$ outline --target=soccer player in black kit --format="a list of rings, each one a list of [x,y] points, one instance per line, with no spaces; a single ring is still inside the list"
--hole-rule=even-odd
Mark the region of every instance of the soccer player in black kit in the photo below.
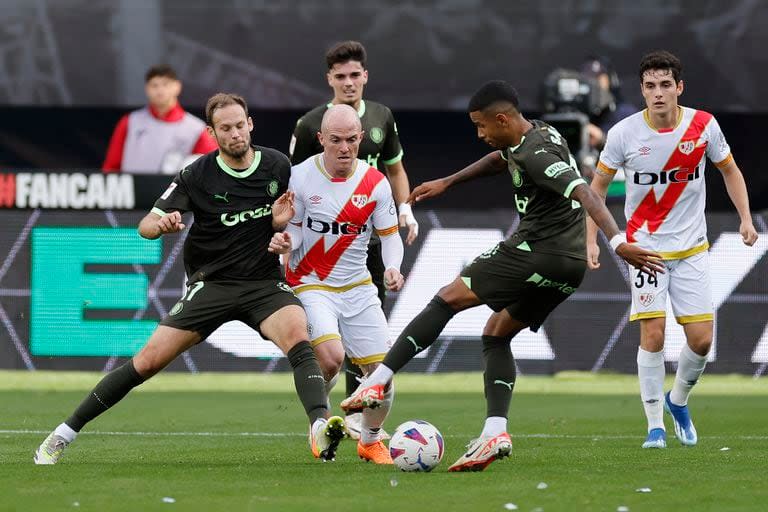
[[[385,174],[390,182],[394,198],[398,205],[398,219],[401,227],[409,227],[405,241],[409,246],[418,236],[418,223],[412,213],[411,207],[406,201],[410,192],[408,177],[403,164],[403,151],[394,117],[390,109],[381,103],[363,99],[363,91],[368,81],[367,56],[364,46],[359,41],[343,41],[335,44],[327,51],[325,57],[328,70],[326,77],[329,85],[333,90],[334,96],[329,103],[318,106],[301,117],[295,127],[289,150],[291,162],[295,165],[324,151],[318,139],[323,117],[329,107],[335,104],[348,104],[357,111],[364,134],[360,144],[359,157]],[[378,236],[373,236],[369,245],[366,265],[378,290],[378,296],[383,305],[386,293],[383,274],[385,270],[381,253],[381,243]],[[345,357],[346,395],[351,394],[358,386],[363,371]],[[351,413],[344,419],[351,438],[356,439],[360,438],[361,418],[360,413]],[[315,346],[316,354],[320,362],[331,359],[321,344]],[[328,383],[329,392],[336,381]]]
[[[181,353],[203,340],[227,320],[240,320],[274,342],[287,356],[294,373],[296,389],[310,421],[310,446],[315,457],[329,460],[334,458],[336,447],[345,434],[341,417],[329,418],[322,374],[308,338],[306,317],[300,302],[282,280],[278,256],[266,250],[275,231],[283,229],[294,213],[291,193],[287,191],[290,175],[290,164],[286,156],[276,150],[251,144],[252,121],[243,98],[232,94],[219,93],[210,98],[206,107],[208,130],[221,148],[204,156],[181,170],[139,225],[139,234],[148,240],[183,230],[182,213],[192,212],[195,221],[185,242],[184,259],[188,280],[186,293],[163,319],[144,347],[128,362],[106,375],[67,419],[54,430],[39,447],[34,458],[35,464],[55,464],[83,426],[120,401],[128,392],[160,371]]]
[[[510,455],[512,442],[507,430],[507,417],[516,375],[510,340],[525,327],[536,331],[554,308],[569,297],[581,283],[586,267],[586,233],[585,210],[611,240],[619,236],[619,230],[610,212],[581,176],[564,140],[554,128],[540,121],[525,119],[518,109],[518,97],[514,88],[503,80],[485,83],[469,101],[469,114],[479,138],[497,150],[450,176],[422,184],[414,189],[409,199],[417,201],[438,195],[455,184],[479,177],[509,172],[512,179],[510,194],[520,217],[519,228],[509,238],[476,258],[453,282],[442,288],[427,306],[405,328],[381,364],[355,393],[340,404],[344,410],[379,406],[384,387],[405,364],[435,341],[447,323],[460,311],[486,303],[494,312],[486,324],[482,336],[485,394],[487,409],[485,425],[479,437],[470,442],[464,455],[449,467],[449,471],[480,471],[494,461]],[[634,266],[648,273],[662,271],[659,255],[625,242],[611,243],[618,255]]]

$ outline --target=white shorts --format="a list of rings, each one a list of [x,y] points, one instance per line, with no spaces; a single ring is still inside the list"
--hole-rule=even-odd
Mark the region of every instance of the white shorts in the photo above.
[[[712,321],[714,317],[708,251],[702,252],[679,260],[665,260],[665,273],[650,277],[629,265],[632,300],[630,321],[666,317],[668,295],[675,318],[679,324],[707,321]]]
[[[332,339],[341,339],[345,350],[352,362],[358,365],[381,362],[391,346],[387,324],[375,286],[371,284],[364,284],[342,292],[316,290],[299,291],[298,296],[306,311],[311,342],[313,347]]]

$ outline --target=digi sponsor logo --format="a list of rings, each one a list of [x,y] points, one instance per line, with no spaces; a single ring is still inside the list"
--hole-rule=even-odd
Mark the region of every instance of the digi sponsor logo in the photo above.
[[[638,172],[634,173],[633,180],[634,184],[641,185],[653,185],[660,184],[689,182],[700,178],[700,174],[699,165],[693,169],[685,168],[669,170],[663,170],[657,173],[653,172]]]
[[[333,221],[329,222],[324,221],[307,217],[306,227],[312,231],[321,234],[344,235],[358,235],[367,231],[367,224],[359,225],[354,223]]]

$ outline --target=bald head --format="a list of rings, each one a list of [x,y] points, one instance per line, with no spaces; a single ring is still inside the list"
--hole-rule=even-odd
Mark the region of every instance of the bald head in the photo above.
[[[363,134],[360,119],[354,108],[344,104],[330,106],[323,116],[319,138],[320,142],[323,147],[323,158],[327,172],[337,178],[345,178],[351,174],[357,165],[356,161]]]
[[[326,133],[330,130],[335,129],[354,129],[361,130],[361,123],[358,114],[351,106],[344,104],[336,104],[327,109],[323,117],[321,125],[321,132]]]

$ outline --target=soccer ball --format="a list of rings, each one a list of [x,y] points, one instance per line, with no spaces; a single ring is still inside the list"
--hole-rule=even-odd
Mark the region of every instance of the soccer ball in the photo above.
[[[404,471],[419,471],[428,472],[438,465],[444,455],[444,443],[442,435],[432,424],[421,420],[411,420],[399,425],[390,440],[389,446],[390,454],[396,467]]]

